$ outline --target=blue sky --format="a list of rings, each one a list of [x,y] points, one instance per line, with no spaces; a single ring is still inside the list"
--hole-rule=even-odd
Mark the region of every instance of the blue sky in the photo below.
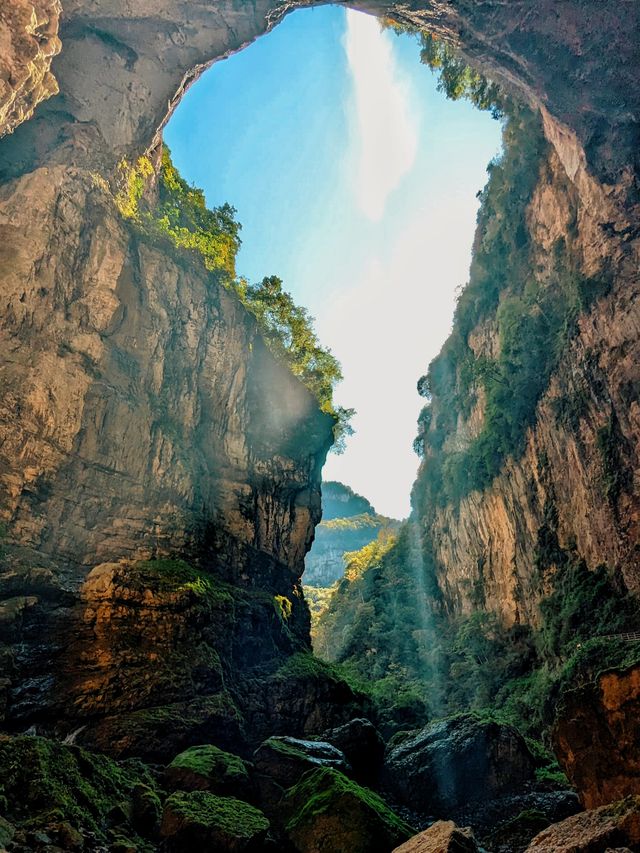
[[[237,208],[243,239],[237,271],[253,281],[271,274],[279,275],[296,300],[312,311],[320,339],[341,361],[345,377],[335,395],[339,403],[357,409],[354,434],[343,456],[329,455],[324,479],[339,479],[370,499],[378,511],[401,518],[409,513],[409,492],[419,463],[411,448],[421,403],[414,386],[450,332],[456,288],[466,281],[477,208],[476,192],[486,183],[486,165],[500,149],[500,124],[463,102],[451,103],[438,93],[431,72],[420,64],[416,38],[383,32],[373,18],[337,7],[323,7],[293,12],[279,26],[240,53],[216,64],[187,92],[164,134],[179,170],[187,180],[204,189],[210,207],[227,201]]]

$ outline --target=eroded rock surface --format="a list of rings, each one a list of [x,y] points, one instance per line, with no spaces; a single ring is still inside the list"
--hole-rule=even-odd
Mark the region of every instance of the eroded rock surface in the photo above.
[[[472,834],[469,830],[461,829],[451,821],[438,821],[426,830],[415,836],[393,851],[393,853],[477,853],[478,848]]]
[[[39,103],[58,93],[57,81],[50,70],[52,58],[59,53],[61,45],[58,34],[61,5],[59,0],[7,0],[0,10],[0,137],[12,131],[21,123],[30,118]]]
[[[580,813],[552,826],[538,835],[527,848],[527,853],[597,853],[595,851],[636,850],[640,841],[640,800],[636,797],[630,797],[620,802],[593,810]]]
[[[556,752],[565,772],[578,791],[584,806],[588,809],[614,802],[630,795],[640,795],[640,756],[637,751],[640,740],[640,667],[634,666],[625,671],[604,673],[593,683],[565,695],[554,731],[554,743]]]

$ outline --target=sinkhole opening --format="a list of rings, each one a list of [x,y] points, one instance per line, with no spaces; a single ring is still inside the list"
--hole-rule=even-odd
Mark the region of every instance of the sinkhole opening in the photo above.
[[[203,189],[208,207],[233,206],[242,242],[235,260],[235,274],[252,288],[268,279],[271,300],[278,285],[313,318],[318,340],[341,364],[342,381],[332,382],[335,408],[355,410],[342,454],[330,454],[324,469],[324,482],[344,484],[342,499],[348,502],[350,488],[382,517],[393,520],[409,516],[409,497],[419,462],[412,446],[423,401],[415,385],[450,333],[457,293],[467,279],[478,207],[477,195],[487,181],[487,165],[500,154],[502,124],[467,100],[446,98],[441,75],[431,73],[424,63],[425,44],[419,33],[402,31],[365,14],[333,6],[293,11],[282,23],[241,52],[213,65],[186,93],[163,133],[173,162],[186,182]]]

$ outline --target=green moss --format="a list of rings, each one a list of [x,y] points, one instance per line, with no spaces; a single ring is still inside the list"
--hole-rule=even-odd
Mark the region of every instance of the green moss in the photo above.
[[[7,800],[6,817],[15,824],[29,821],[31,826],[45,825],[52,821],[66,821],[79,829],[102,834],[106,817],[112,809],[130,798],[134,786],[141,783],[153,789],[155,785],[148,771],[138,762],[118,763],[107,757],[39,737],[1,737],[0,738],[0,797]]]
[[[338,771],[328,768],[323,768],[306,772],[299,783],[289,790],[283,808],[288,815],[287,832],[298,843],[303,840],[315,849],[329,849],[337,851],[370,851],[387,851],[413,835],[413,829],[394,813],[379,795],[357,784]]]
[[[273,600],[275,609],[278,616],[283,623],[286,623],[292,614],[293,605],[290,599],[281,595],[276,595]]]
[[[301,750],[277,737],[270,737],[263,743],[262,747],[267,747],[271,750],[285,757],[293,759],[298,759],[304,761],[308,761],[308,756]]]
[[[206,778],[232,782],[248,782],[249,776],[246,763],[237,756],[222,750],[212,745],[207,744],[191,747],[174,758],[169,765],[169,769],[184,769]]]
[[[281,679],[327,680],[335,682],[346,681],[345,675],[340,668],[319,659],[309,652],[298,652],[288,658],[275,674],[276,678]]]
[[[176,792],[167,799],[165,808],[192,826],[196,825],[206,831],[217,830],[231,837],[248,839],[269,829],[269,822],[262,812],[243,801],[228,797],[220,797],[205,791],[194,791],[192,792]]]
[[[145,561],[138,561],[131,564],[129,569],[128,580],[134,588],[146,586],[162,592],[190,592],[197,596],[212,602],[231,603],[234,598],[234,587],[226,583],[214,575],[194,568],[183,560],[165,559],[156,559]]]
[[[559,769],[551,769],[546,767],[536,769],[536,779],[538,783],[549,785],[565,790],[570,788],[570,783],[565,773],[564,773]]]

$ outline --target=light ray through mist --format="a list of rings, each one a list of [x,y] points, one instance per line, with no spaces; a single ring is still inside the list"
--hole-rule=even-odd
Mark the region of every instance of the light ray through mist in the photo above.
[[[353,103],[350,111],[352,128],[352,172],[356,197],[361,211],[372,221],[379,221],[383,216],[387,199],[413,167],[417,153],[418,135],[415,119],[411,116],[409,82],[402,79],[392,50],[391,35],[383,32],[376,18],[347,9],[344,44],[353,86]]]

